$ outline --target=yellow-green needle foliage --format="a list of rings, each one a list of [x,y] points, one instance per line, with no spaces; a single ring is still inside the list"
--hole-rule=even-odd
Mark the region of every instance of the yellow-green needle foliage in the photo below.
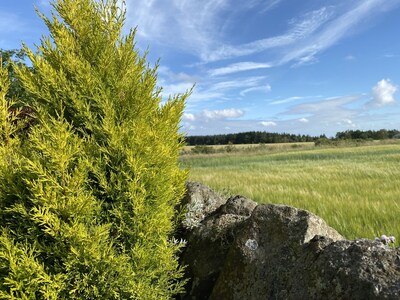
[[[43,38],[35,52],[25,47],[33,69],[21,68],[16,72],[30,97],[30,104],[35,113],[36,122],[27,132],[11,134],[14,124],[6,112],[9,101],[5,100],[6,76],[2,70],[0,86],[1,157],[0,166],[0,299],[169,299],[182,289],[182,270],[177,262],[176,253],[180,246],[171,242],[175,221],[174,208],[182,197],[187,173],[179,169],[177,161],[182,141],[178,129],[187,93],[173,97],[161,106],[161,93],[157,85],[156,68],[150,68],[145,57],[140,56],[134,45],[134,31],[122,36],[125,13],[115,0],[60,0],[52,2],[53,14],[50,18],[40,15],[50,31],[50,38]]]

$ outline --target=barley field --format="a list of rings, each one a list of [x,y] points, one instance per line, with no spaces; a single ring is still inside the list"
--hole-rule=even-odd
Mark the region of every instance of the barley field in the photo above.
[[[189,180],[201,182],[227,196],[231,195],[240,194],[261,203],[268,203],[285,204],[308,210],[320,216],[331,226],[337,230],[348,239],[361,238],[373,239],[383,234],[396,236],[399,246],[400,232],[400,143],[393,144],[373,145],[354,147],[291,149],[280,152],[244,152],[204,155],[183,155],[180,160],[182,167],[190,169]]]

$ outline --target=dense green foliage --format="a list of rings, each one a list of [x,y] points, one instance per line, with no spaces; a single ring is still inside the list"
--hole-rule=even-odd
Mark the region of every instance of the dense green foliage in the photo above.
[[[182,270],[177,261],[176,253],[181,246],[171,239],[176,221],[175,207],[183,196],[186,173],[180,169],[177,162],[182,138],[178,132],[180,119],[187,94],[172,97],[162,105],[160,90],[157,86],[156,68],[149,68],[145,57],[140,56],[134,45],[134,30],[122,37],[125,13],[117,4],[118,0],[58,0],[53,2],[53,17],[41,16],[50,31],[50,38],[43,38],[36,52],[24,47],[33,68],[13,65],[16,74],[29,96],[36,122],[26,133],[18,130],[24,120],[16,121],[17,114],[8,113],[15,101],[6,97],[10,82],[5,69],[1,69],[0,96],[0,299],[169,299],[182,289]]]
[[[349,130],[342,132],[340,132],[336,133],[336,139],[351,139],[355,140],[359,139],[366,140],[364,139],[378,140],[389,139],[393,138],[400,133],[399,132],[398,130],[391,130],[381,129],[377,131],[371,130],[364,131],[360,130]]]
[[[181,164],[185,167],[190,167],[190,180],[201,182],[208,185],[216,190],[229,195],[241,194],[260,203],[272,203],[285,204],[300,208],[306,209],[320,216],[347,238],[367,238],[372,239],[383,234],[400,237],[400,228],[398,224],[398,217],[400,213],[400,205],[399,200],[400,188],[398,181],[400,174],[400,141],[392,144],[380,144],[367,146],[349,147],[313,148],[305,150],[289,150],[272,153],[268,151],[253,153],[240,152],[229,154],[213,154],[205,156],[193,155],[186,155],[181,157]]]

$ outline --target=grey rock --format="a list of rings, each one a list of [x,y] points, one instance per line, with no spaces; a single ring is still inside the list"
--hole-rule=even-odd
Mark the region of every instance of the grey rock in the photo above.
[[[363,239],[351,241],[343,240],[334,242],[324,237],[317,236],[304,246],[302,254],[296,263],[289,279],[288,289],[292,299],[324,299],[400,299],[400,249],[393,249],[381,243]]]
[[[186,182],[186,189],[187,191],[180,205],[183,206],[186,212],[185,217],[182,223],[184,229],[192,229],[199,226],[202,220],[208,216],[212,213],[218,208],[226,202],[226,200],[208,187],[199,183],[195,182]]]
[[[186,267],[186,276],[191,279],[187,286],[187,294],[182,299],[208,299],[210,294],[222,268],[228,251],[240,229],[241,224],[251,215],[252,211],[258,204],[253,201],[240,196],[236,196],[228,199],[226,203],[205,219],[186,236],[187,242],[187,246],[182,255],[182,262]]]
[[[210,299],[284,299],[289,297],[288,285],[290,277],[298,259],[302,256],[303,245],[308,242],[316,235],[327,235],[333,240],[343,239],[343,237],[318,217],[306,211],[283,205],[258,205],[254,210],[250,218],[245,221],[228,252],[223,269],[220,274],[214,287]]]
[[[186,274],[189,279],[186,295],[181,295],[180,299],[249,299],[253,300],[264,299],[400,299],[400,249],[394,249],[380,242],[362,239],[352,241],[346,240],[335,230],[327,225],[321,218],[307,211],[283,205],[258,204],[253,201],[240,196],[229,198],[226,202],[221,198],[210,201],[212,193],[197,184],[192,184],[188,190],[198,194],[187,202],[193,201],[202,203],[203,217],[197,219],[197,225],[186,229],[185,238],[188,243],[181,256],[181,263],[186,265]],[[212,202],[211,206],[207,208],[207,202]]]

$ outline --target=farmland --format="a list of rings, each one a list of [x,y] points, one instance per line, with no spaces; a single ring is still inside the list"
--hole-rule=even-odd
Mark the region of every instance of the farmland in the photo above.
[[[395,142],[390,144],[373,143],[361,146],[321,148],[308,145],[293,146],[287,145],[276,148],[268,147],[254,151],[247,149],[228,153],[202,154],[187,154],[181,156],[181,166],[190,169],[190,180],[201,182],[227,196],[236,194],[240,194],[261,203],[278,203],[306,209],[320,216],[329,224],[349,239],[360,238],[372,239],[383,234],[390,235],[400,238],[400,228],[398,220],[400,213],[400,143]]]

